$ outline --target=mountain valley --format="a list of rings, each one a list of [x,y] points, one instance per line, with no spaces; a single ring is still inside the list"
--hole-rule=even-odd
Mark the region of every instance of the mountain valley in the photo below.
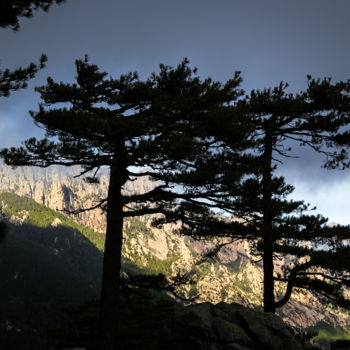
[[[70,302],[73,306],[98,297],[101,274],[105,223],[105,216],[102,210],[98,209],[73,216],[63,215],[62,209],[73,210],[94,205],[98,199],[104,198],[107,192],[108,176],[107,170],[103,169],[98,185],[88,184],[73,176],[78,174],[79,169],[64,169],[60,168],[46,169],[22,168],[13,169],[3,166],[0,169],[0,199],[3,203],[2,218],[9,224],[9,232],[5,243],[0,245],[1,269],[1,278],[4,282],[1,295],[1,304],[5,305],[6,319],[10,328],[19,308],[23,317],[20,321],[27,327],[34,327],[34,322],[43,324],[47,321],[44,313],[52,314],[53,328],[63,321],[56,311]],[[170,279],[178,274],[189,276],[191,283],[177,287],[177,293],[184,298],[192,298],[198,296],[195,303],[208,302],[215,304],[222,302],[237,303],[259,310],[262,305],[262,271],[260,263],[255,261],[249,252],[249,246],[244,242],[226,245],[214,259],[204,259],[205,254],[214,246],[214,242],[195,241],[189,237],[176,235],[172,231],[174,227],[166,224],[162,230],[151,227],[149,217],[124,221],[123,271],[128,275],[135,273],[157,274],[161,273]],[[317,298],[309,293],[296,292],[291,301],[278,311],[279,316],[290,326],[301,328],[315,327],[320,324],[346,329],[350,325],[348,312],[319,303]],[[136,190],[145,192],[152,188],[153,183],[132,181],[125,190],[131,193]],[[47,298],[39,302],[36,296],[47,294]],[[276,294],[282,295],[284,288],[280,287]]]

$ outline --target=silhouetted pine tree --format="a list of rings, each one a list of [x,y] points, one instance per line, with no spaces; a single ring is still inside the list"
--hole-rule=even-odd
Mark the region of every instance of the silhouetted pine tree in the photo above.
[[[38,112],[30,112],[34,122],[46,130],[47,138],[38,141],[34,138],[24,141],[24,147],[3,149],[0,154],[8,165],[47,167],[54,164],[67,166],[78,165],[83,167],[81,174],[90,182],[98,181],[98,170],[102,167],[109,167],[110,173],[108,196],[92,207],[105,209],[107,213],[107,224],[102,283],[100,323],[100,348],[106,350],[116,348],[115,329],[118,318],[118,304],[120,285],[120,268],[124,218],[141,216],[147,214],[171,212],[178,199],[194,201],[203,195],[198,192],[187,193],[179,191],[174,187],[182,169],[194,165],[199,154],[205,153],[207,142],[201,142],[192,135],[199,133],[195,120],[207,120],[206,115],[217,113],[242,93],[239,89],[240,79],[238,73],[234,78],[223,85],[209,79],[201,81],[185,60],[176,68],[161,65],[159,74],[154,74],[146,81],[140,81],[136,73],[121,75],[119,79],[107,78],[107,74],[99,71],[98,66],[89,64],[86,56],[84,60],[76,60],[77,74],[75,84],[56,83],[49,77],[46,85],[37,89],[43,101]],[[123,189],[126,182],[145,177],[155,180],[154,188],[146,193],[124,194]],[[143,170],[147,167],[153,170]]]
[[[293,191],[293,187],[285,183],[284,178],[274,175],[279,163],[286,157],[293,157],[292,148],[306,146],[327,156],[329,166],[348,165],[347,153],[345,149],[335,149],[349,144],[349,133],[343,128],[349,124],[349,84],[341,82],[333,85],[329,79],[317,80],[309,79],[307,90],[298,94],[286,94],[287,85],[283,84],[273,89],[253,92],[232,106],[231,113],[232,119],[222,120],[222,131],[209,130],[212,139],[216,141],[218,155],[216,159],[209,153],[202,170],[206,174],[207,186],[216,189],[217,196],[208,197],[208,204],[198,210],[196,215],[190,214],[192,210],[187,202],[178,212],[187,213],[184,222],[188,227],[181,232],[199,237],[219,236],[250,240],[254,254],[262,257],[264,274],[264,311],[271,312],[283,305],[289,300],[293,287],[307,288],[325,296],[330,301],[344,305],[349,305],[343,294],[344,288],[350,283],[349,264],[344,257],[349,250],[345,240],[350,238],[350,226],[328,227],[326,219],[319,215],[310,215],[306,212],[311,208],[302,201],[288,200],[287,196]],[[236,153],[237,147],[235,137],[228,134],[242,125],[251,129],[240,154]],[[288,257],[291,263],[285,266],[283,275],[274,275],[274,260],[282,256]],[[287,282],[286,295],[279,301],[275,300],[275,280]],[[232,214],[235,219],[231,221],[218,218],[207,207],[220,208]]]
[[[60,4],[67,0],[2,0],[0,3],[0,27],[5,28],[9,27],[16,32],[20,28],[19,21],[19,17],[26,17],[28,18],[33,16],[33,12],[40,9],[47,11],[53,3]],[[27,87],[27,81],[33,78],[38,71],[45,67],[47,59],[46,55],[43,54],[39,59],[39,64],[31,63],[25,68],[21,67],[11,71],[10,69],[0,70],[0,97],[5,97],[9,96],[10,92]]]
[[[8,97],[11,91],[15,91],[27,87],[27,81],[31,79],[35,76],[38,71],[45,67],[45,62],[46,64],[47,59],[46,55],[42,55],[39,60],[39,64],[30,63],[28,67],[24,68],[18,68],[12,71],[8,69],[0,70],[0,97]]]
[[[15,31],[19,29],[19,17],[24,17],[29,18],[33,16],[33,12],[41,9],[47,12],[53,3],[60,4],[67,0],[2,0],[0,3],[0,27],[9,27]]]

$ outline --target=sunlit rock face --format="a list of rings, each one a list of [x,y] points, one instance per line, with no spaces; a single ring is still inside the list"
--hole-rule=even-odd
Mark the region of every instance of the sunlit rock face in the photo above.
[[[131,229],[132,225],[130,221],[125,220],[124,227],[125,235],[123,249],[124,256],[139,265],[148,268],[155,268],[169,276],[173,276],[178,273],[187,274],[193,279],[194,284],[179,287],[179,292],[186,297],[200,296],[196,302],[205,302],[218,303],[222,301],[229,303],[236,302],[246,306],[262,309],[262,292],[263,278],[261,262],[255,262],[253,257],[249,253],[248,243],[230,244],[224,247],[214,260],[208,259],[203,262],[202,256],[213,247],[212,243],[192,240],[188,237],[173,234],[173,226],[167,224],[162,230],[151,227],[148,218],[143,218],[143,228]],[[56,210],[86,208],[95,204],[98,200],[106,197],[108,186],[109,174],[107,169],[102,169],[99,184],[88,184],[80,178],[75,178],[79,173],[79,168],[75,167],[70,168],[54,167],[45,169],[26,167],[13,168],[0,166],[0,191],[12,191],[21,196],[27,196],[42,204]],[[320,321],[337,326],[349,324],[349,318],[347,313],[324,306],[310,293],[294,293],[292,299],[282,308],[278,310],[278,314],[290,325],[298,327],[307,327],[316,325]],[[70,217],[80,223],[100,232],[104,232],[106,224],[105,213],[98,209]],[[137,180],[127,184],[125,191],[129,193],[144,193],[153,188],[154,184],[150,181],[143,181]],[[276,296],[282,296],[284,291],[283,286],[277,285]],[[53,225],[60,224],[56,221]]]

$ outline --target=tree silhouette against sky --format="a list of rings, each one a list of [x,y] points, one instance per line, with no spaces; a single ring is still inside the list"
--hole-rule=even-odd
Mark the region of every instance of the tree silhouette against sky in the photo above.
[[[207,115],[215,115],[229,103],[238,97],[241,93],[239,89],[240,79],[238,75],[224,85],[209,79],[203,81],[198,78],[195,70],[190,69],[186,60],[175,68],[161,65],[159,74],[152,74],[147,81],[140,81],[136,73],[123,74],[117,79],[107,78],[107,74],[99,71],[98,67],[89,63],[87,57],[76,61],[77,76],[75,84],[56,83],[49,77],[45,86],[37,88],[43,101],[37,112],[31,112],[31,116],[36,124],[45,129],[47,138],[40,140],[33,138],[24,141],[23,146],[2,150],[1,155],[7,165],[47,167],[54,164],[68,166],[79,165],[83,168],[79,176],[85,176],[85,180],[92,183],[98,181],[98,170],[107,166],[110,170],[110,178],[107,198],[103,198],[91,208],[82,208],[82,210],[101,208],[107,211],[107,222],[102,284],[100,320],[100,349],[114,349],[116,345],[115,329],[118,319],[118,305],[120,286],[121,251],[123,238],[123,218],[159,213],[164,214],[172,211],[178,204],[178,200],[194,202],[203,195],[201,190],[188,192],[178,191],[177,185],[194,175],[193,169],[186,172],[189,164],[194,164],[207,147],[207,142],[201,142],[193,136],[201,131],[197,130],[196,120],[208,120]],[[155,181],[153,189],[145,193],[125,194],[123,188],[127,181],[132,181],[137,178],[147,178]]]
[[[350,140],[348,128],[350,119],[349,81],[332,84],[330,79],[314,80],[309,77],[307,90],[298,94],[290,94],[286,92],[287,85],[282,83],[276,88],[252,92],[231,107],[231,119],[226,117],[221,123],[223,131],[217,132],[213,129],[209,130],[210,135],[220,144],[223,168],[208,159],[203,168],[213,181],[210,186],[215,187],[221,198],[208,197],[210,206],[219,208],[232,214],[236,220],[230,221],[219,219],[204,207],[198,216],[188,215],[186,225],[182,232],[199,238],[217,236],[250,240],[253,253],[262,259],[264,275],[263,298],[265,312],[273,312],[288,301],[295,286],[315,291],[336,304],[349,307],[349,301],[343,293],[345,287],[350,285],[350,264],[345,258],[349,251],[345,241],[350,238],[350,226],[329,227],[325,218],[320,215],[309,215],[310,207],[303,202],[288,199],[294,188],[284,182],[284,177],[274,175],[279,164],[288,157],[293,157],[300,147],[308,147],[326,156],[327,167],[350,167],[347,150]],[[235,136],[228,133],[238,127],[237,120],[248,129],[246,142],[240,155],[236,153],[237,147]],[[274,271],[275,259],[288,256],[291,263],[284,265],[283,275],[276,275]],[[287,284],[285,296],[275,301],[275,289],[274,285],[276,280]],[[237,168],[241,168],[235,181],[232,180],[232,174]]]
[[[0,27],[5,28],[10,28],[15,31],[18,31],[20,27],[19,22],[19,17],[24,17],[28,18],[32,17],[34,12],[40,9],[47,12],[53,3],[60,4],[65,2],[67,0],[2,0],[0,3]],[[22,89],[27,87],[27,81],[35,77],[36,73],[40,70],[45,67],[45,63],[47,62],[47,58],[45,54],[42,54],[38,64],[31,63],[25,68],[21,67],[11,71],[10,69],[0,70],[0,97],[8,97],[11,91]]]

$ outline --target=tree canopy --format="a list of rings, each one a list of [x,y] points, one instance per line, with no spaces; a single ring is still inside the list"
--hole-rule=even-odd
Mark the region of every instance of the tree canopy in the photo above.
[[[67,0],[2,0],[0,4],[0,26],[5,28],[9,27],[13,30],[17,31],[20,27],[19,22],[19,17],[24,17],[28,18],[32,17],[34,12],[40,9],[46,11],[55,3],[60,4]]]
[[[60,4],[65,2],[67,0],[2,0],[0,3],[0,27],[13,29],[14,31],[18,31],[20,27],[19,22],[19,17],[25,17],[29,18],[32,17],[34,12],[41,9],[47,12],[53,3]],[[31,63],[25,68],[20,67],[13,70],[8,69],[2,70],[0,68],[0,97],[8,97],[11,91],[22,89],[27,87],[27,81],[33,78],[39,70],[43,69],[47,60],[46,54],[42,54],[37,64]]]
[[[31,63],[27,66],[29,67],[23,68],[21,67],[14,70],[4,69],[6,70],[0,70],[0,97],[8,97],[11,91],[14,91],[28,87],[27,86],[27,81],[35,77],[36,73],[40,70],[45,67],[45,62],[46,64],[47,59],[46,55],[42,55],[39,60],[39,64]]]

